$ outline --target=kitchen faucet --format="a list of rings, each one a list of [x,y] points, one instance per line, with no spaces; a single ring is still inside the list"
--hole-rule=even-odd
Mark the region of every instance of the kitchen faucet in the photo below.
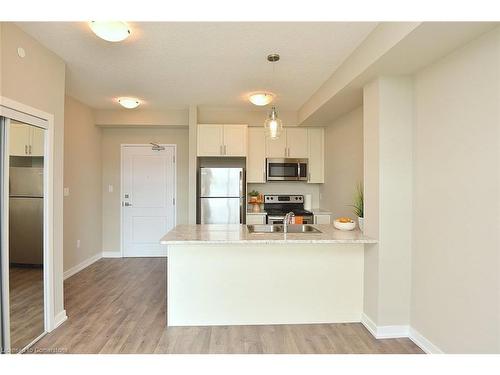
[[[285,216],[283,220],[283,228],[285,235],[288,231],[288,225],[291,224],[292,217],[293,217],[296,215],[292,212],[288,212]]]

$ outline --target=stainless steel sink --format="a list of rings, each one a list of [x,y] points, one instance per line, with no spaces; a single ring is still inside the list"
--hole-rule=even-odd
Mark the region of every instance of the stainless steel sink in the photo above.
[[[270,225],[264,224],[257,224],[253,225],[247,225],[248,231],[251,233],[283,233],[283,225],[274,225],[268,224]]]
[[[284,226],[281,224],[273,224],[275,225],[267,224],[257,224],[253,225],[247,225],[249,233],[255,234],[276,233],[284,233]],[[308,224],[300,225],[291,224],[287,226],[288,233],[320,233],[322,232],[313,226]]]
[[[314,227],[314,226],[306,224],[302,225],[298,225],[290,224],[287,229],[289,234],[290,233],[321,233],[321,231]]]

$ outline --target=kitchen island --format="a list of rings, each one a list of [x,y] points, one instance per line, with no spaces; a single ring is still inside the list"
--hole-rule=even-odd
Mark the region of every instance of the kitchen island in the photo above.
[[[377,242],[366,237],[359,231],[342,232],[329,225],[313,225],[322,233],[250,233],[246,225],[178,225],[161,239],[161,244],[168,245],[167,296],[167,321],[169,326],[281,324],[360,322],[363,307],[363,279],[364,245]]]

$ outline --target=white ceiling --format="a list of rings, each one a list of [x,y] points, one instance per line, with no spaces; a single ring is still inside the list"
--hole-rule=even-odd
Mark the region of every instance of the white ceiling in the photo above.
[[[29,22],[17,24],[23,29],[65,60],[67,64],[67,93],[96,109],[117,108],[114,98],[121,96],[136,96],[143,100],[145,108],[156,109],[186,109],[190,103],[208,107],[233,107],[247,109],[253,108],[245,99],[248,92],[269,89],[278,94],[277,103],[282,110],[297,110],[321,85],[377,25],[373,22],[283,23],[175,23],[160,22],[130,23],[133,35],[123,43],[110,43],[97,38],[90,30],[86,22]],[[275,72],[273,81],[272,66],[266,59],[267,54],[275,52],[281,54],[281,61],[275,65]]]

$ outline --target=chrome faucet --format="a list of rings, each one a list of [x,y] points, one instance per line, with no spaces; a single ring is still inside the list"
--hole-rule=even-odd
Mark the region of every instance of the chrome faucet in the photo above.
[[[285,235],[288,231],[288,225],[291,224],[292,217],[295,217],[295,214],[292,212],[288,212],[285,216],[283,220],[283,228]]]

